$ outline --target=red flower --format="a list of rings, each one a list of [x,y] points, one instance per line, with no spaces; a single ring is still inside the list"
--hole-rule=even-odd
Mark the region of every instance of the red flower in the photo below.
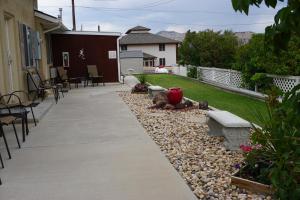
[[[252,151],[254,149],[250,146],[242,145],[240,145],[240,149],[241,148],[243,152],[247,153]]]

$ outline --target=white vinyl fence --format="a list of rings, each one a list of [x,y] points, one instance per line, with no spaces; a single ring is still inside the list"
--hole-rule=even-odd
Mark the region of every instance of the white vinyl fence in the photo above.
[[[242,84],[242,73],[238,71],[229,69],[214,68],[208,67],[197,67],[197,79],[214,84],[231,87],[236,88],[241,88]],[[300,76],[287,76],[267,75],[272,78],[273,78],[273,81],[274,85],[281,89],[284,92],[290,91],[292,88],[299,84],[300,84]],[[173,67],[173,68],[172,72],[177,75],[186,76],[187,76],[187,69],[192,66],[180,66],[178,67]]]
[[[177,75],[187,77],[187,71],[188,71],[186,66],[180,66],[176,67],[172,67],[172,73]]]

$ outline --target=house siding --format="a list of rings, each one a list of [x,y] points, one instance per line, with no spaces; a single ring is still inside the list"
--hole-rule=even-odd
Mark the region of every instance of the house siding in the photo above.
[[[36,24],[34,13],[34,9],[37,3],[37,0],[0,0],[0,93],[6,93],[10,92],[10,83],[8,62],[7,49],[7,44],[5,22],[5,17],[9,15],[11,27],[10,25],[10,37],[14,39],[12,39],[13,43],[10,44],[12,50],[13,62],[12,72],[13,76],[13,90],[27,90],[25,73],[22,66],[22,62],[21,58],[22,56],[20,40],[20,35],[19,24],[25,24],[30,27],[34,30],[39,32],[42,40],[41,46],[42,52],[42,58],[39,62],[40,69],[44,72],[47,72],[47,64],[45,64],[46,60],[45,47],[44,36],[41,25]]]
[[[159,51],[159,44],[142,44],[140,45],[127,45],[127,50],[129,51],[136,50],[140,50],[143,52],[154,56],[158,58],[156,59],[155,63],[155,66],[159,66],[159,58],[165,58],[166,62],[166,66],[172,66],[176,65],[177,61],[177,54],[176,56],[177,50],[177,45],[175,44],[165,44],[165,51]]]
[[[108,54],[109,51],[117,51],[117,40],[118,36],[85,35],[59,34],[53,34],[52,37],[53,66],[57,67],[63,65],[62,52],[69,52],[70,67],[68,69],[68,77],[85,77],[87,74],[87,65],[97,65],[98,71],[99,74],[103,74],[105,82],[118,82],[118,59],[109,59]],[[79,51],[84,48],[85,60],[79,58]]]

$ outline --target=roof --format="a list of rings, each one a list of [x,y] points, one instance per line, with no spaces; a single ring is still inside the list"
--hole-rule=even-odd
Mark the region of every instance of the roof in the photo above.
[[[150,54],[144,53],[143,54],[143,58],[151,59],[152,58],[157,58],[157,57]]]
[[[130,29],[125,33],[127,34],[131,33],[133,31],[148,31],[152,30],[146,27],[141,26],[137,26],[135,27]]]
[[[171,39],[158,35],[150,33],[129,33],[121,38],[120,43],[121,44],[126,44],[124,45],[133,44],[172,44],[176,44],[180,43],[179,41]]]
[[[37,21],[42,25],[44,32],[61,31],[67,31],[68,29],[58,18],[43,12],[38,10],[35,10],[34,13],[35,16]]]
[[[123,58],[144,58],[148,59],[153,58],[157,58],[157,57],[143,52],[140,50],[136,50],[134,51],[122,51],[120,52],[120,56],[121,60]]]
[[[64,34],[68,35],[66,34],[73,35],[92,35],[107,36],[119,36],[117,37],[121,36],[121,33],[119,32],[105,32],[89,31],[67,31],[63,32],[57,32],[54,34]]]
[[[123,58],[143,58],[143,52],[139,50],[140,51],[122,51],[120,52],[120,56],[121,60]]]

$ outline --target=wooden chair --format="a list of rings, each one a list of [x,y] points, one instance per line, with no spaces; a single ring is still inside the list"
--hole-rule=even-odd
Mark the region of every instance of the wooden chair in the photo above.
[[[96,65],[87,65],[88,75],[88,79],[92,81],[92,86],[94,86],[95,82],[98,86],[98,83],[102,82],[103,86],[105,86],[104,77],[103,75],[99,75],[98,70]]]

